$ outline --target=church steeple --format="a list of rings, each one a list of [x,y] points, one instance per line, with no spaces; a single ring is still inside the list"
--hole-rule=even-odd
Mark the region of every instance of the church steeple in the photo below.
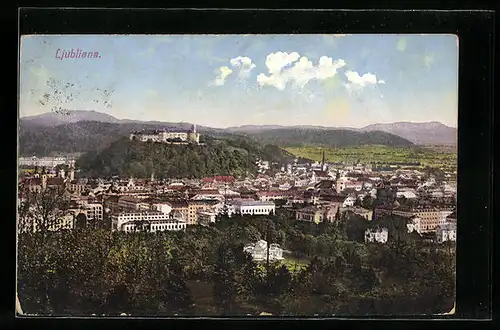
[[[325,169],[325,151],[323,148],[322,155],[322,159],[321,166],[323,171],[325,171],[326,167]]]

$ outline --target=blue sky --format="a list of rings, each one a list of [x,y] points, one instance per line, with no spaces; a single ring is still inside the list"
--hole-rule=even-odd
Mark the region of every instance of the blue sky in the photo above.
[[[343,126],[360,127],[370,124],[403,121],[421,122],[438,121],[456,128],[458,107],[458,41],[454,35],[182,35],[149,36],[145,35],[53,36],[23,36],[21,44],[20,85],[20,116],[28,116],[51,111],[58,108],[73,110],[95,110],[120,118],[177,122],[189,122],[215,127],[224,127],[251,124]],[[99,53],[100,58],[57,58],[70,49]]]

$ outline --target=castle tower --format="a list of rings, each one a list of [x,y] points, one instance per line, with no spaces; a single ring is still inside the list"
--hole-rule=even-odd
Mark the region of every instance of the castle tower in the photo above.
[[[154,171],[152,171],[150,179],[151,182],[155,181],[154,175]]]
[[[197,133],[197,129],[196,124],[193,124],[191,130],[188,134],[188,140],[193,143],[199,143],[199,133]]]
[[[65,177],[65,172],[64,168],[61,168],[59,171],[59,176],[64,179]]]

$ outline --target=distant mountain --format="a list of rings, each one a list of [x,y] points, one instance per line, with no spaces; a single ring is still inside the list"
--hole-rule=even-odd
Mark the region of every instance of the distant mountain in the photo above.
[[[418,145],[457,145],[457,128],[450,127],[438,122],[419,123],[403,122],[395,122],[397,123],[381,124],[374,124],[361,128],[360,131],[368,132],[381,131],[397,135],[402,137]]]
[[[20,121],[26,125],[49,126],[55,126],[64,124],[75,123],[83,121],[94,121],[106,123],[119,123],[122,121],[110,115],[103,113],[94,111],[80,110],[72,110],[74,111],[62,112],[50,112],[32,116],[22,117]]]

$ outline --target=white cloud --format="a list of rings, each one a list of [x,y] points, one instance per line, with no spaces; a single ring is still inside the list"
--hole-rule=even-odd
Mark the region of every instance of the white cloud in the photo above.
[[[219,74],[216,78],[214,82],[214,83],[216,86],[220,86],[224,85],[226,78],[233,72],[230,68],[226,66],[223,66],[219,68]]]
[[[370,73],[366,73],[361,76],[358,72],[354,71],[346,71],[345,74],[349,82],[347,85],[363,87],[367,85],[384,84],[385,84],[385,80],[377,80],[377,79],[376,75]]]
[[[346,65],[345,61],[341,59],[334,61],[329,57],[323,56],[319,59],[319,63],[315,66],[306,56],[301,56],[296,52],[290,53],[278,52],[269,54],[266,59],[266,64],[269,76],[261,73],[257,77],[257,81],[260,86],[270,85],[280,90],[284,90],[288,82],[292,83],[297,87],[303,88],[308,82],[314,79],[323,80],[334,76],[338,70]]]
[[[239,76],[242,78],[247,78],[249,75],[252,69],[254,69],[256,66],[249,57],[245,57],[239,56],[238,57],[231,59],[230,62],[231,65],[236,68],[239,68]]]

